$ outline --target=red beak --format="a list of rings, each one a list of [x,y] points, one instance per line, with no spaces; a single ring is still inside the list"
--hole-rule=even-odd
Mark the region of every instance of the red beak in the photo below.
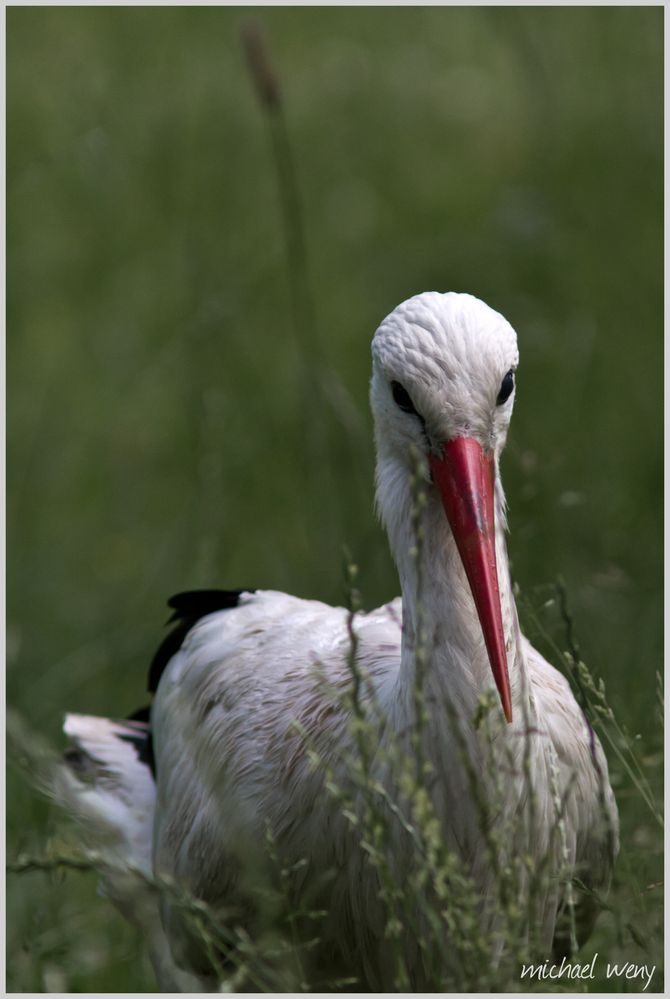
[[[441,458],[429,457],[434,482],[438,489],[467,576],[482,629],[491,667],[507,722],[512,722],[512,709],[496,561],[494,511],[494,455],[486,456],[480,444],[472,438],[462,437],[448,441],[444,446]]]

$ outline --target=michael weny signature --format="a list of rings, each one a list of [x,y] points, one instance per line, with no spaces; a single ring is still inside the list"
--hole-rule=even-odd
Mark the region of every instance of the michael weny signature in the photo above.
[[[520,977],[539,980],[556,979],[576,979],[585,980],[595,978],[595,971],[599,953],[595,953],[591,961],[583,964],[570,962],[564,957],[560,964],[552,964],[548,960],[540,964],[523,964]],[[650,984],[656,969],[655,965],[640,965],[632,962],[614,963],[607,962],[605,970],[606,979],[614,978],[631,980],[638,980],[640,984],[644,982],[640,991],[646,991]]]

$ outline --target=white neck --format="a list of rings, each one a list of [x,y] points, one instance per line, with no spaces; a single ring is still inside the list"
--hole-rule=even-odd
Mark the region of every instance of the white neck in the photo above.
[[[434,488],[425,485],[426,501],[422,516],[423,538],[419,541],[420,557],[419,561],[412,514],[416,503],[407,469],[397,458],[380,456],[377,471],[378,504],[399,574],[403,601],[403,629],[401,666],[393,696],[396,702],[392,710],[398,722],[406,724],[413,716],[413,692],[417,674],[416,655],[417,641],[424,651],[423,690],[434,724],[444,729],[445,701],[464,722],[473,717],[480,697],[487,691],[494,691],[497,709],[499,703],[482,631],[467,578],[440,500]],[[505,541],[504,498],[496,470],[496,550],[500,594],[515,727],[527,716],[528,705],[522,702],[527,688],[516,608],[512,591]]]

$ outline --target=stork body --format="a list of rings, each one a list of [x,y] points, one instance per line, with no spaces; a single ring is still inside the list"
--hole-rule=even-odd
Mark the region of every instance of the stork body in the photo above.
[[[337,966],[375,991],[391,990],[399,947],[414,989],[431,984],[412,930],[389,941],[379,873],[361,845],[361,790],[349,777],[354,751],[352,710],[360,710],[373,732],[367,775],[383,789],[389,868],[401,882],[411,868],[412,841],[398,815],[408,803],[392,761],[418,754],[426,761],[426,787],[442,840],[476,887],[483,931],[493,931],[500,912],[493,903],[499,871],[491,853],[490,824],[510,832],[497,860],[524,855],[551,871],[535,901],[536,935],[549,955],[571,872],[598,889],[607,885],[616,844],[617,818],[603,751],[565,681],[520,634],[507,562],[504,501],[498,465],[511,413],[517,356],[515,332],[500,315],[469,295],[426,293],[404,303],[382,323],[374,339],[371,396],[377,448],[377,503],[399,573],[402,598],[369,613],[356,613],[272,591],[242,592],[213,610],[211,593],[198,611],[197,595],[176,599],[176,611],[187,622],[153,667],[157,690],[150,717],[156,780],[150,865],[157,874],[171,876],[210,905],[240,913],[250,909],[244,874],[262,852],[269,834],[286,869],[293,868],[290,892],[328,911],[322,924],[323,966]],[[171,961],[209,989],[211,965],[201,941],[188,930],[182,911],[165,896],[151,919],[164,932]],[[578,931],[587,933],[593,914],[586,905],[577,912]],[[351,800],[352,809],[325,788],[325,773]],[[474,722],[488,693],[496,699],[482,726]],[[350,693],[354,682],[361,684],[353,709]],[[417,473],[423,498],[417,520]]]

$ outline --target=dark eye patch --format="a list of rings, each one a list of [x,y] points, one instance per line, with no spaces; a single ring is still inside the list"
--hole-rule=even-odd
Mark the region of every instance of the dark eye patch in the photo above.
[[[391,384],[393,398],[396,404],[402,411],[419,416],[408,392],[399,382],[393,381]]]
[[[514,376],[514,372],[511,368],[504,377],[497,397],[496,404],[501,405],[507,401],[513,391],[515,383]]]

